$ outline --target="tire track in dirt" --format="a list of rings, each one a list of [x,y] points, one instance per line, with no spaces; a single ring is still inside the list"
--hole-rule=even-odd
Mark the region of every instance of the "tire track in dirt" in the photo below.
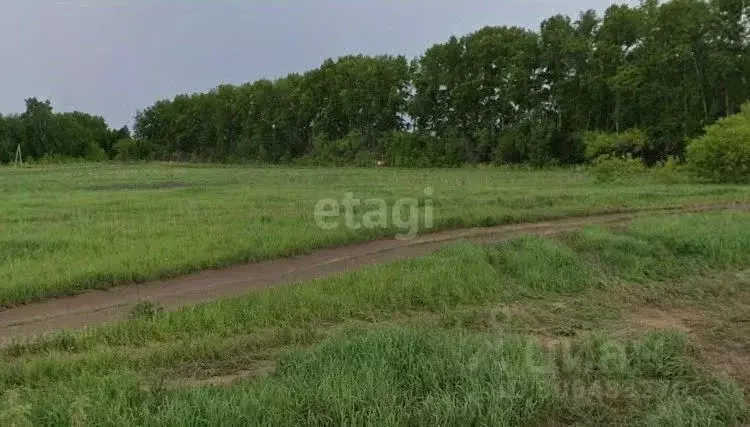
[[[480,243],[498,242],[525,235],[547,235],[576,230],[587,225],[615,226],[627,224],[636,217],[702,212],[720,210],[748,210],[749,204],[729,204],[710,206],[704,205],[638,210],[625,213],[604,214],[580,217],[570,217],[540,222],[515,224],[492,227],[442,231],[421,236],[409,241],[383,240],[335,248],[319,250],[306,255],[207,271],[171,279],[117,287],[102,291],[95,290],[74,296],[59,298],[0,311],[0,345],[61,330],[80,329],[123,319],[132,305],[142,300],[151,300],[171,311],[185,305],[208,302],[213,300],[317,278],[335,275],[367,266],[426,255],[450,243],[463,239]]]

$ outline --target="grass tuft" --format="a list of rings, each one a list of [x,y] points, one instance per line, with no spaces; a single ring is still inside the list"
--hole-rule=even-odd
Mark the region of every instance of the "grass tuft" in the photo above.
[[[128,313],[128,318],[132,320],[138,320],[153,321],[163,314],[164,308],[155,302],[148,300],[144,300],[135,304]]]

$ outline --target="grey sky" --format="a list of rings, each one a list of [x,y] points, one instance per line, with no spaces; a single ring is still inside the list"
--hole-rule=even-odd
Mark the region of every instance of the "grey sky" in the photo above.
[[[174,0],[0,0],[0,113],[22,112],[24,99],[31,96],[51,99],[56,110],[78,110],[103,115],[113,127],[129,124],[136,110],[145,108],[158,99],[170,98],[179,93],[208,90],[220,83],[241,83],[265,77],[272,78],[316,67],[326,58],[352,53],[379,54],[405,54],[410,58],[416,57],[429,45],[446,40],[451,34],[462,35],[486,25],[514,25],[537,28],[541,20],[556,13],[575,15],[580,9],[605,9],[613,0],[292,0],[285,1]]]

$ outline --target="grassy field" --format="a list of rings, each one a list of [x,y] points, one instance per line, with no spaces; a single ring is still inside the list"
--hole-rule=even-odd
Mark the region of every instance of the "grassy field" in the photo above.
[[[315,204],[322,198],[342,199],[346,191],[358,198],[382,198],[389,204],[406,197],[419,199],[424,208],[426,188],[432,188],[436,228],[486,225],[661,206],[749,200],[750,188],[746,186],[666,185],[649,176],[623,184],[597,184],[585,172],[572,170],[532,171],[495,169],[419,170],[369,169],[311,169],[220,167],[154,164],[148,165],[82,165],[27,169],[0,169],[0,306],[8,306],[59,295],[164,277],[236,263],[293,255],[319,248],[393,235],[400,231],[399,227],[322,230],[316,226],[313,216]]]
[[[0,424],[7,425],[276,425],[364,424],[375,425],[556,425],[738,425],[750,421],[746,397],[750,389],[750,239],[750,214],[730,212],[641,219],[628,228],[608,229],[593,227],[548,238],[522,238],[491,246],[460,243],[427,257],[371,268],[336,277],[164,313],[144,305],[126,322],[75,334],[64,333],[0,350]]]

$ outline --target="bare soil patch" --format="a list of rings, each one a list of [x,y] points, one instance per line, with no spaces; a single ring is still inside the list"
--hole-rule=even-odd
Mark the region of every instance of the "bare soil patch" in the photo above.
[[[640,329],[657,330],[663,330],[667,329],[676,330],[687,333],[692,332],[698,322],[703,321],[704,315],[697,310],[683,309],[676,309],[666,310],[649,307],[642,307],[629,315],[629,322]]]
[[[271,375],[276,370],[276,364],[272,361],[259,362],[248,369],[240,370],[224,374],[211,376],[206,378],[179,378],[169,382],[167,385],[168,388],[178,388],[185,387],[189,388],[212,387],[228,387],[240,381],[253,378],[260,378]]]
[[[722,374],[735,380],[750,393],[750,339],[743,339],[741,335],[730,339],[717,337],[713,332],[716,328],[743,327],[732,322],[727,323],[722,318],[722,313],[716,313],[709,309],[701,310],[694,308],[677,308],[663,309],[651,307],[641,307],[628,315],[626,324],[638,331],[669,330],[677,330],[687,334],[690,342],[694,347],[701,364],[708,370]],[[750,331],[746,332],[750,338]]]

